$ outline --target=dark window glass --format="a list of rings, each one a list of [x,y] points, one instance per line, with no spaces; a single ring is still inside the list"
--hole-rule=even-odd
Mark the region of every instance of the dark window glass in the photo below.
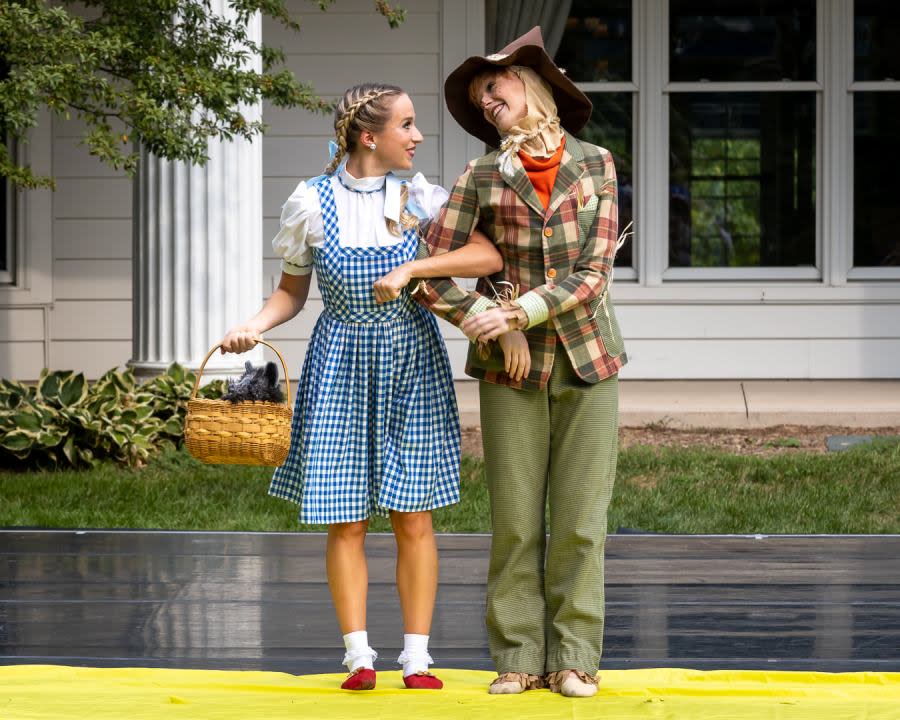
[[[573,0],[563,36],[555,56],[556,63],[565,70],[570,78],[577,82],[610,81],[630,81],[632,77],[632,13],[630,0],[607,0],[601,1]]]
[[[854,93],[854,265],[863,267],[880,266],[900,266],[900,178],[897,173],[896,158],[900,157],[900,93],[886,92]]]
[[[670,95],[670,183],[669,258],[671,267],[766,267],[808,266],[815,265],[815,93],[773,93],[679,93]]]
[[[900,80],[900,14],[895,0],[856,0],[854,8],[855,14],[855,62],[854,77],[858,81]]]
[[[623,230],[632,220],[633,208],[633,115],[632,93],[588,93],[593,105],[593,113],[587,125],[578,134],[579,138],[591,143],[605,148],[611,152],[616,166],[618,186],[618,200],[619,230]],[[630,239],[617,253],[615,265],[627,267],[632,265],[632,242]]]
[[[670,0],[670,77],[672,81],[779,81],[784,79],[810,81],[816,80],[815,0]]]

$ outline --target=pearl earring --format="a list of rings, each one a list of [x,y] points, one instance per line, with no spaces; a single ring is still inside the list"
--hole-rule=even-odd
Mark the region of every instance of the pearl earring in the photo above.
[[[368,145],[369,149],[374,151],[376,149],[376,145],[375,143],[371,143]]]

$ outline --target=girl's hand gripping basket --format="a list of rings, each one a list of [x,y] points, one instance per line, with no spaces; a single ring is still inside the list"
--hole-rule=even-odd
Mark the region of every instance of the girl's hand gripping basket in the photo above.
[[[221,344],[214,346],[205,357],[198,371],[196,381],[189,401],[184,431],[185,443],[189,453],[203,463],[279,466],[286,460],[290,444],[292,410],[290,402],[290,382],[283,357],[270,343],[259,340],[277,354],[283,368],[286,388],[284,404],[264,401],[231,401],[196,398],[203,370],[208,360]]]

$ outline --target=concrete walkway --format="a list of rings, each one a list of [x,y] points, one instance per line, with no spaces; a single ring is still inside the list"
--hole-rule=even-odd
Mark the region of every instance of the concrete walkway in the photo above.
[[[764,427],[778,425],[877,427],[900,427],[900,380],[847,381],[843,380],[795,380],[653,381],[623,380],[620,385],[620,424],[632,427],[661,422],[674,427]],[[479,425],[477,382],[460,380],[456,385],[462,426]]]

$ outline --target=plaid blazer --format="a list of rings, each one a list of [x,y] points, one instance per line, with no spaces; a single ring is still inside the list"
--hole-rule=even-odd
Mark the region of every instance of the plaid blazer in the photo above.
[[[497,150],[471,162],[456,183],[447,203],[427,229],[426,240],[432,255],[462,247],[476,226],[492,239],[504,258],[504,269],[489,279],[480,278],[474,292],[465,291],[449,278],[429,279],[415,296],[428,309],[458,326],[468,317],[495,305],[497,281],[505,281],[520,288],[519,302],[529,318],[526,333],[533,361],[529,375],[520,382],[512,381],[503,369],[503,354],[497,342],[490,343],[491,357],[480,359],[473,344],[469,349],[466,371],[472,377],[517,388],[534,389],[545,388],[551,373],[557,342],[561,342],[578,376],[591,384],[615,374],[628,361],[608,289],[618,236],[617,191],[614,163],[609,151],[578,140],[567,132],[565,147],[548,208],[544,209],[517,154],[505,168],[499,168]]]

